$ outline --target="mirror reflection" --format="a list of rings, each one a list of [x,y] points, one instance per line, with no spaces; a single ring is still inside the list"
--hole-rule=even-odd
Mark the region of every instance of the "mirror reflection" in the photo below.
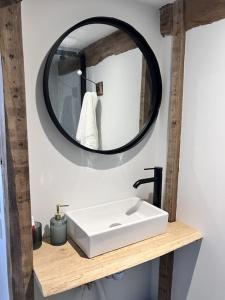
[[[153,109],[151,105],[151,81],[149,69],[146,60],[137,45],[127,33],[113,26],[102,24],[92,24],[83,26],[75,30],[65,37],[54,54],[49,71],[48,85],[50,102],[52,109],[57,120],[68,136],[78,143],[89,149],[102,151],[116,149],[122,147],[132,141],[143,129],[149,121]]]

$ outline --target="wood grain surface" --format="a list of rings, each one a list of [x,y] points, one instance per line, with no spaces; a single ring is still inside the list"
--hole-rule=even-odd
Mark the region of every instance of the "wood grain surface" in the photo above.
[[[34,270],[38,281],[45,297],[60,293],[79,286],[96,280],[112,274],[135,266],[156,258],[189,244],[202,238],[202,234],[197,230],[178,222],[168,224],[166,233],[150,239],[101,255],[91,259],[87,258],[85,254],[72,242],[67,242],[65,245],[57,247],[51,245],[47,242],[44,242],[41,248],[34,251]]]
[[[213,23],[213,22],[221,20],[225,18],[225,0],[184,0],[185,7],[184,16],[185,25],[185,30],[189,30],[195,27],[199,26]],[[161,31],[162,35],[174,35],[173,28],[173,9],[174,3],[163,6],[160,10],[161,19],[160,22]]]
[[[0,111],[1,145],[1,154],[3,175],[4,187],[4,201],[6,208],[6,223],[8,226],[8,230],[7,240],[9,248],[8,264],[9,266],[9,283],[11,298],[14,300],[33,300],[33,282],[32,247],[31,218],[28,155],[27,136],[26,113],[25,89],[22,39],[21,16],[21,5],[19,3],[0,9],[0,51],[2,59],[4,94],[4,100],[1,99]]]

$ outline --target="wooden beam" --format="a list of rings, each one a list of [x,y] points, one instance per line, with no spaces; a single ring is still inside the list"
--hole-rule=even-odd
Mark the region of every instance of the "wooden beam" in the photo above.
[[[83,55],[85,55],[86,64],[86,68],[91,67],[96,65],[108,57],[113,55],[117,55],[136,48],[138,47],[128,34],[120,30],[117,30],[111,34],[94,42],[82,50]],[[67,57],[63,60],[59,61],[59,75],[64,75],[72,72],[81,68],[79,60],[79,57]]]
[[[80,57],[67,57],[61,60],[59,58],[58,63],[58,75],[61,76],[68,74],[77,70],[81,69]]]
[[[185,17],[184,15],[185,23],[185,31],[195,27],[203,25],[210,24],[214,22],[225,18],[225,0],[185,0]],[[174,35],[172,23],[173,24],[172,18],[173,20],[173,3],[168,5],[164,6],[160,9],[161,23],[161,31],[162,35]]]
[[[209,24],[214,22],[225,18],[225,0],[197,0],[199,1],[193,0],[186,0],[185,9],[185,29],[188,30],[194,27]]]
[[[186,35],[184,25],[184,0],[177,0],[173,6],[173,30],[172,63],[170,101],[169,120],[169,138],[167,160],[166,180],[165,193],[164,208],[169,214],[169,221],[173,223],[176,219],[177,199],[178,174],[179,172],[180,146],[181,127],[182,117],[183,84],[184,76],[185,41],[186,39]],[[159,300],[170,300],[171,298],[173,267],[173,260],[174,254],[170,253],[160,259],[159,291]]]
[[[158,299],[161,300],[171,300],[172,292],[172,286],[173,270],[174,256],[174,252],[172,252],[170,253],[165,255],[160,258],[160,265],[159,284]]]
[[[142,130],[146,123],[149,119],[149,115],[151,114],[151,95],[150,97],[151,86],[150,82],[151,82],[150,74],[148,66],[146,60],[143,55],[142,61],[142,65],[141,84],[140,103],[140,110],[139,125],[139,129]]]
[[[0,121],[1,135],[0,139],[1,143],[1,157],[3,168],[4,192],[4,198],[7,214],[6,214],[9,235],[7,236],[10,247],[9,252],[9,283],[12,290],[11,295],[13,300],[33,300],[33,278],[32,271],[33,267],[32,248],[31,219],[29,180],[28,151],[27,142],[26,114],[25,91],[24,68],[22,40],[21,15],[21,4],[19,3],[0,9],[0,51],[2,59],[4,94],[4,100],[1,99]]]
[[[49,297],[97,280],[118,272],[128,269],[154,259],[172,251],[179,249],[191,243],[202,239],[202,235],[199,231],[179,222],[173,222],[168,225],[165,233],[137,243],[129,245],[89,259],[75,243],[71,240],[59,247],[52,246],[49,242],[49,240],[43,241],[42,247],[34,251],[34,271],[40,288],[44,297]],[[59,274],[55,275],[55,270],[60,270]]]
[[[173,35],[173,4],[168,4],[160,8],[160,30],[162,35],[164,36],[169,35]]]
[[[84,53],[86,58],[86,67],[94,66],[109,56],[113,55],[117,55],[138,47],[137,46],[136,44],[128,34],[120,30],[117,30],[117,31],[95,42],[84,49],[83,50]]]
[[[169,138],[167,158],[166,183],[165,188],[165,195],[164,208],[169,214],[169,221],[173,223],[176,219],[177,193],[179,167],[180,149],[181,124],[182,120],[182,109],[183,91],[184,69],[185,48],[185,44],[186,36],[184,26],[183,4],[184,4],[183,0],[177,0],[173,8],[174,21],[173,28],[174,33],[172,49],[172,63],[170,100],[169,119]]]
[[[1,8],[15,4],[20,2],[23,0],[0,0],[0,8]]]

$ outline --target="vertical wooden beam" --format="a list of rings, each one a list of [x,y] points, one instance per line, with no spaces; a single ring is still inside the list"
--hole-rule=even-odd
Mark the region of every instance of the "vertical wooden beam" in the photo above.
[[[182,109],[183,91],[184,69],[185,47],[185,43],[186,37],[184,25],[184,0],[177,0],[173,6],[173,31],[172,60],[172,64],[170,102],[169,129],[169,138],[167,160],[166,182],[165,191],[164,209],[169,213],[169,221],[173,223],[176,219],[177,199],[178,176],[179,170],[180,146],[181,127],[182,119]],[[160,260],[159,289],[159,293],[158,300],[170,300],[171,298],[173,267],[174,253],[163,256]]]
[[[4,100],[1,99],[0,111],[1,145],[1,157],[3,169],[4,193],[4,198],[6,209],[7,224],[9,225],[8,231],[9,233],[7,242],[10,246],[9,253],[9,284],[11,288],[11,299],[16,300],[33,300],[33,278],[32,271],[33,267],[32,250],[31,219],[29,180],[28,151],[27,142],[26,112],[25,93],[24,66],[22,40],[21,15],[21,5],[18,3],[0,9],[0,50],[2,59],[4,94]]]
[[[0,8],[1,8],[15,4],[20,2],[23,0],[0,0]]]
[[[182,113],[183,91],[184,69],[185,47],[186,34],[184,27],[184,5],[183,0],[177,0],[174,4],[174,20],[173,24],[174,28],[173,33],[174,31],[172,50],[172,58],[171,87],[170,98],[169,121],[169,138],[167,160],[166,180],[165,193],[164,209],[169,213],[169,221],[172,222],[176,221],[177,194],[178,178],[179,169],[180,149],[181,126],[182,120]]]
[[[172,252],[168,254],[161,257],[160,260],[159,280],[158,300],[171,300],[172,290],[173,269],[174,257],[174,252]]]

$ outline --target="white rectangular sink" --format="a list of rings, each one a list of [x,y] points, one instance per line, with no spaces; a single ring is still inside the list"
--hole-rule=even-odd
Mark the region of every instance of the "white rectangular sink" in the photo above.
[[[138,198],[135,197],[127,199],[108,203],[83,209],[79,209],[65,213],[68,220],[68,234],[72,239],[84,252],[89,258],[138,242],[163,233],[166,231],[168,220],[168,213]]]

